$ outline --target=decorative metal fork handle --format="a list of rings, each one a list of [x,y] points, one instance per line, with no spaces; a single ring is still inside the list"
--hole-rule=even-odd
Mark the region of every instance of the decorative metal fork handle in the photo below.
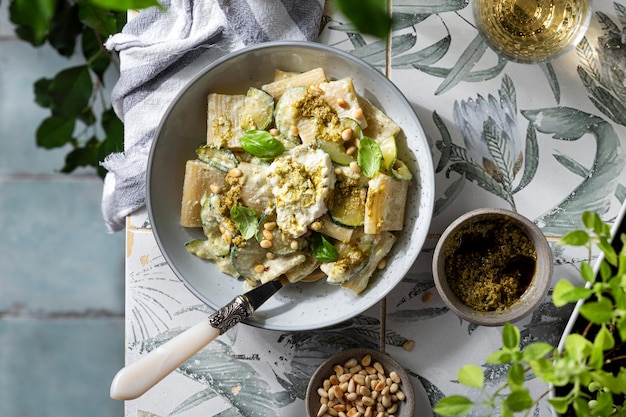
[[[211,326],[219,330],[221,335],[227,331],[235,325],[249,317],[254,313],[254,309],[249,299],[244,295],[239,295],[228,304],[218,310],[209,316],[209,321]]]

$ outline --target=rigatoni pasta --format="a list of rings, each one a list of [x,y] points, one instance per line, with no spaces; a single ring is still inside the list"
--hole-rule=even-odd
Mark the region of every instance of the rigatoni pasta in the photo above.
[[[185,227],[202,227],[205,237],[185,244],[190,253],[215,263],[221,271],[245,281],[248,288],[283,276],[292,282],[325,278],[329,284],[339,285],[358,294],[364,292],[396,241],[395,233],[402,230],[408,189],[413,175],[398,157],[395,141],[401,131],[398,125],[368,100],[359,95],[351,79],[329,80],[321,67],[302,73],[294,73],[276,69],[274,81],[259,88],[250,87],[245,94],[229,95],[210,92],[208,96],[207,141],[197,148],[197,159],[187,161],[181,207],[181,224]]]

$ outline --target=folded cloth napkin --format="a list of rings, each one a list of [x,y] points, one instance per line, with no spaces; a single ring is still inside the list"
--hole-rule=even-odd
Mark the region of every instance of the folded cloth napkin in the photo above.
[[[156,7],[143,10],[127,23],[121,32],[110,37],[105,44],[106,49],[118,51],[120,58],[120,77],[112,91],[112,104],[116,113],[124,123],[124,152],[109,155],[101,164],[109,171],[105,178],[102,197],[102,212],[108,229],[113,232],[123,229],[125,217],[145,204],[145,177],[149,150],[159,122],[172,100],[187,82],[203,68],[223,55],[248,45],[277,40],[316,41],[318,36],[325,0],[160,0],[163,10]]]

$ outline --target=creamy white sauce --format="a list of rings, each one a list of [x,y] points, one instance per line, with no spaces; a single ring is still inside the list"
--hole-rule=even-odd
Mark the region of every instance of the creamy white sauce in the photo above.
[[[293,237],[298,237],[306,233],[310,224],[328,210],[325,202],[335,183],[335,176],[332,162],[328,154],[321,150],[315,149],[307,145],[299,145],[289,152],[280,157],[276,158],[268,168],[268,180],[272,187],[272,192],[276,200],[277,224],[282,231]]]

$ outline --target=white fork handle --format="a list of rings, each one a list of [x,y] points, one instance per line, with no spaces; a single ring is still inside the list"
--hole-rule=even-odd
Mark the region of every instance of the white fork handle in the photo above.
[[[172,372],[179,366],[220,335],[220,330],[212,326],[207,318],[152,351],[131,364],[121,369],[113,379],[110,390],[111,398],[119,400],[131,400],[139,397]]]

